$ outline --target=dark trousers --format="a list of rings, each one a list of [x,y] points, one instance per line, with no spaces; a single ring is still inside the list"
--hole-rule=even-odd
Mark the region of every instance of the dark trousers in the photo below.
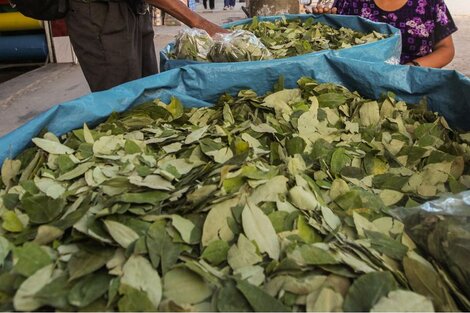
[[[150,14],[136,15],[125,1],[84,2],[75,0],[70,0],[70,9],[66,19],[71,41],[86,79],[92,91],[98,91],[105,90],[123,83],[154,74],[158,72],[158,67],[154,45],[154,33]]]
[[[215,0],[209,0],[209,5],[210,9],[214,9],[215,5]],[[207,10],[207,0],[203,0],[204,9],[205,7]]]

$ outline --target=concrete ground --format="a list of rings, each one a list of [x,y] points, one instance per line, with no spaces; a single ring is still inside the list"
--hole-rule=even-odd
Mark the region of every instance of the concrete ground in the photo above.
[[[57,104],[85,95],[90,92],[79,65],[67,64],[51,64],[0,84],[0,137],[26,122],[38,114]],[[470,0],[445,0],[460,30],[453,36],[456,48],[456,56],[454,60],[447,68],[457,70],[470,77]],[[245,17],[239,2],[234,10],[222,10],[224,0],[216,0],[216,7],[215,11],[205,10],[200,3],[196,9],[201,15],[218,24],[234,21]],[[160,26],[156,28],[155,45],[158,52],[171,41],[181,28],[181,26]]]
[[[470,13],[467,15],[458,15],[458,13],[454,15],[454,20],[458,28],[458,30],[453,36],[454,43],[456,51],[455,59],[445,68],[456,70],[461,72],[470,78]],[[462,1],[468,1],[470,4],[470,0],[464,0]]]

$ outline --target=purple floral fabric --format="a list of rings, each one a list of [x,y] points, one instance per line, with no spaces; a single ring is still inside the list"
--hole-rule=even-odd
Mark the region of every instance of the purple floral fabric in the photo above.
[[[374,0],[337,0],[336,5],[339,14],[346,15],[358,15],[373,21],[387,23],[401,30],[403,47],[401,58],[401,64],[407,63],[413,60],[431,53],[435,44],[455,32],[457,28],[443,0],[410,0],[401,8],[393,12],[385,11],[378,7]]]

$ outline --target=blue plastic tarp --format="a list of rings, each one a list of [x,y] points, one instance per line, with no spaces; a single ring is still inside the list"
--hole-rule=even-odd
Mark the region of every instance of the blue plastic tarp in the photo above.
[[[470,130],[470,79],[454,71],[385,64],[354,60],[332,55],[317,55],[307,59],[289,59],[282,62],[216,63],[189,66],[169,71],[125,84],[106,91],[92,94],[54,107],[38,116],[29,122],[0,139],[0,165],[6,157],[12,158],[31,144],[31,139],[45,128],[57,135],[82,127],[84,122],[91,126],[103,120],[113,112],[123,112],[135,105],[158,98],[168,102],[172,96],[178,97],[188,107],[210,106],[224,92],[235,94],[242,89],[254,89],[259,95],[272,90],[280,75],[284,76],[287,89],[294,87],[301,76],[310,76],[322,82],[332,82],[341,84],[370,98],[378,98],[383,92],[392,91],[400,98],[410,103],[418,103],[423,97],[427,97],[430,109],[443,115],[453,127]]]
[[[298,19],[305,20],[312,17],[318,22],[332,26],[336,28],[345,27],[364,33],[370,33],[374,31],[388,35],[388,38],[376,42],[354,46],[350,48],[337,50],[325,50],[293,57],[297,60],[308,59],[315,55],[324,54],[332,54],[338,56],[373,62],[386,62],[394,64],[399,64],[402,46],[400,29],[384,23],[376,23],[358,16],[324,15],[313,15],[301,14],[299,15],[286,15],[280,16],[258,17],[260,21],[273,21],[284,17],[288,20]],[[160,71],[164,71],[192,64],[203,64],[208,62],[202,62],[187,60],[177,60],[169,59],[168,55],[175,45],[171,43],[160,52]],[[245,19],[238,21],[223,25],[224,29],[243,24],[250,23],[253,19]],[[263,62],[274,62],[273,61],[255,61],[256,63]],[[281,63],[287,59],[280,59]]]

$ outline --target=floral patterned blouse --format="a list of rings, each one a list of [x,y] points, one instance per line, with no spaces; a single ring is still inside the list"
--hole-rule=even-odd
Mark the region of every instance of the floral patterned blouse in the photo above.
[[[404,64],[420,57],[431,53],[435,44],[455,32],[457,28],[443,0],[410,0],[402,7],[395,11],[385,11],[378,7],[373,0],[338,0],[335,5],[338,9],[338,13],[344,15],[358,15],[373,21],[386,23],[396,27],[401,30],[403,48],[400,62]]]

